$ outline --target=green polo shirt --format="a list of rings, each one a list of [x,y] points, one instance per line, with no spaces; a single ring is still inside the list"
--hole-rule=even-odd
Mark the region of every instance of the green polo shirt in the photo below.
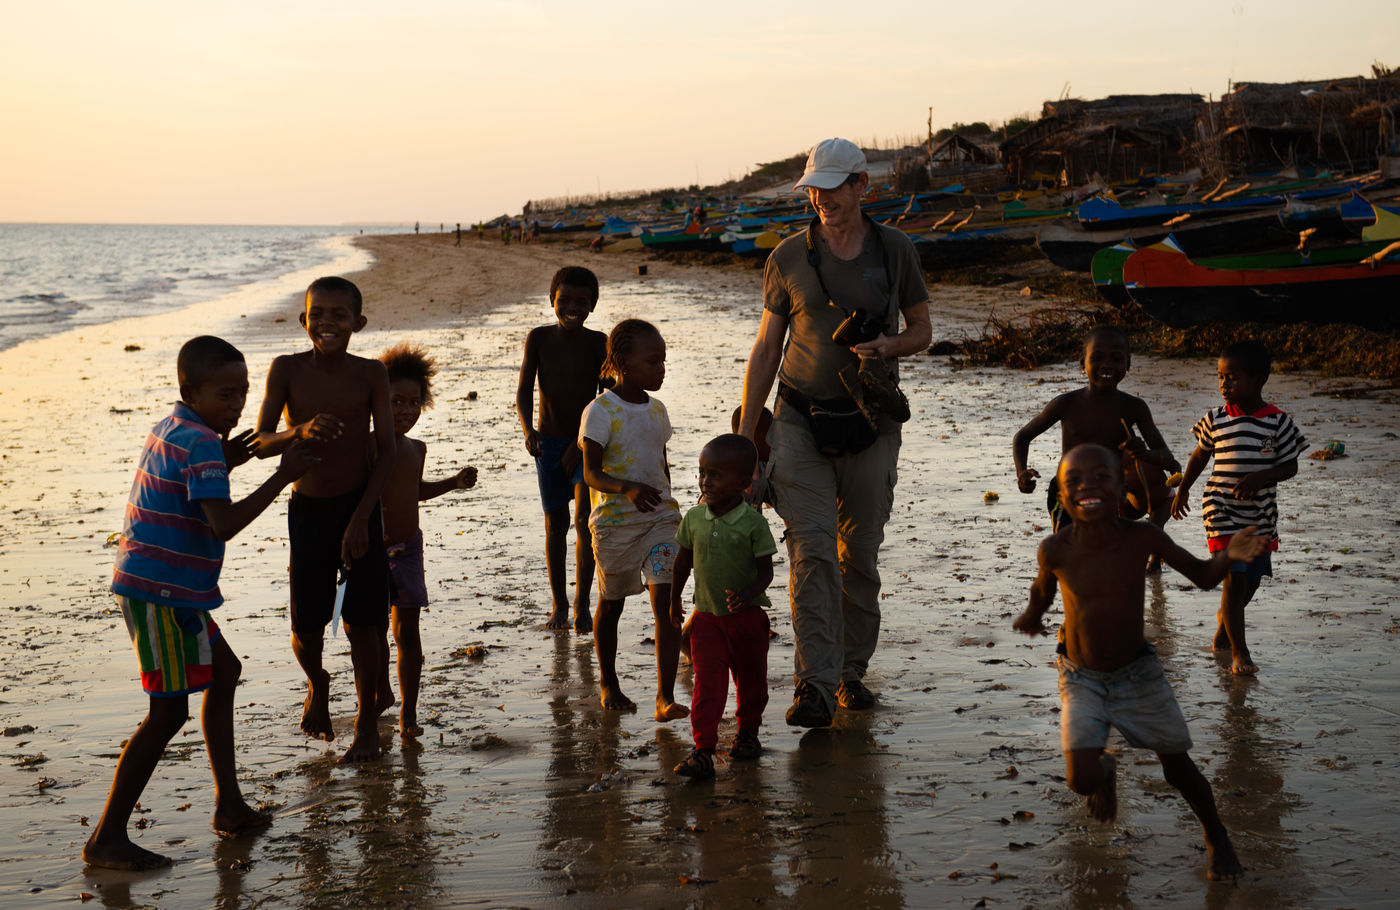
[[[757,576],[756,559],[776,553],[776,546],[766,519],[746,503],[742,503],[723,516],[716,516],[707,505],[698,505],[688,512],[677,530],[676,541],[692,553],[695,580],[694,601],[696,610],[722,616],[731,613],[726,605],[726,591],[740,589],[753,583]],[[754,600],[755,605],[772,606],[765,592]]]

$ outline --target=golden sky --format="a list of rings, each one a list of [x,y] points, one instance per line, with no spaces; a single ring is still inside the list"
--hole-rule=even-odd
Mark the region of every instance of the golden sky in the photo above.
[[[530,198],[718,182],[840,134],[867,145],[923,136],[930,106],[935,127],[1036,113],[1045,99],[1157,92],[1225,93],[1231,81],[1292,81],[1369,73],[1373,61],[1400,66],[1400,3],[1390,0],[1183,2],[1167,4],[914,0],[785,3],[733,2],[470,0],[391,3],[251,0],[231,4],[0,1],[0,221],[331,224],[375,222],[467,222],[518,210]]]

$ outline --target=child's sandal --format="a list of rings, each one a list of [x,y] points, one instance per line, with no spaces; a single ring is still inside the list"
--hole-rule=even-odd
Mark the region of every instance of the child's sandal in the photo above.
[[[715,777],[714,758],[713,751],[694,749],[684,761],[676,765],[673,770],[678,775],[695,779],[706,779]]]

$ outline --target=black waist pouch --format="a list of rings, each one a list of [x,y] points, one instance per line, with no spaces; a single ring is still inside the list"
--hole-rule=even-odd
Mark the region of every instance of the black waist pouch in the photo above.
[[[779,397],[797,409],[804,417],[814,438],[816,447],[823,456],[834,457],[861,452],[870,447],[878,437],[878,432],[871,424],[854,400],[848,398],[819,400],[810,399],[785,384],[779,384]],[[871,401],[867,406],[867,411],[876,406]]]

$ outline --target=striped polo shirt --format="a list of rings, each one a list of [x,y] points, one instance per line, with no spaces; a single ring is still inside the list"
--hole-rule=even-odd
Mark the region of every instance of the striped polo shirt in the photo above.
[[[226,544],[215,536],[202,511],[201,500],[230,500],[230,485],[220,437],[184,402],[177,402],[171,415],[155,426],[145,442],[127,505],[112,586],[114,593],[146,602],[208,611],[222,603],[218,580]]]
[[[1261,488],[1251,500],[1236,499],[1233,494],[1234,485],[1245,476],[1295,459],[1309,447],[1307,441],[1285,412],[1268,404],[1253,413],[1246,413],[1235,404],[1213,408],[1193,426],[1193,433],[1201,448],[1213,455],[1213,468],[1203,490],[1202,511],[1210,551],[1214,552],[1225,548],[1233,534],[1251,525],[1257,525],[1260,533],[1270,536],[1270,550],[1278,549],[1276,483]]]

